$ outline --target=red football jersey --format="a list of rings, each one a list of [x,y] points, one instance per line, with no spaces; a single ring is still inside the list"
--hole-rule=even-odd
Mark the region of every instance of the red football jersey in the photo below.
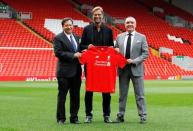
[[[114,93],[115,91],[116,78],[117,74],[117,69],[118,67],[123,68],[126,64],[126,59],[119,53],[114,50],[115,49],[111,47],[101,46],[94,46],[87,50],[88,51],[83,52],[81,57],[79,60],[81,64],[85,64],[86,66],[86,89],[87,91],[98,92]]]

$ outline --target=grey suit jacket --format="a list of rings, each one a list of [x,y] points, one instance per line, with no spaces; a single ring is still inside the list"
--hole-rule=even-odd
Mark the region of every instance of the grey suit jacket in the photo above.
[[[133,61],[133,64],[131,64],[131,69],[133,76],[143,76],[144,74],[144,67],[143,62],[148,56],[148,46],[145,35],[141,34],[142,33],[135,32],[130,53],[130,57]],[[115,47],[119,48],[122,55],[123,54],[124,56],[124,44],[125,38],[127,34],[127,32],[126,32],[119,34],[117,37]],[[119,69],[119,70],[120,75],[123,70],[124,72],[124,67],[123,69]]]

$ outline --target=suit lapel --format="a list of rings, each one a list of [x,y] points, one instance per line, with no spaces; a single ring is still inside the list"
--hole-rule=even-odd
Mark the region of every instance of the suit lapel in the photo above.
[[[120,41],[121,44],[120,49],[123,55],[124,55],[125,46],[124,48],[124,46],[125,38],[127,34],[126,32],[124,33],[123,34],[120,40],[121,42]]]
[[[138,33],[136,32],[135,32],[132,44],[131,49],[131,53],[133,50],[133,48],[135,48],[138,38],[136,37],[138,37]]]
[[[133,41],[133,45],[136,43],[137,39],[137,35],[138,35],[136,31],[134,37]]]
[[[79,51],[79,42],[80,44],[79,39],[76,35],[73,34],[74,37],[76,41],[77,45],[77,51]]]
[[[72,45],[70,41],[67,36],[63,33],[62,32],[63,36],[62,38],[68,49],[72,51],[73,53],[74,51],[72,47]]]

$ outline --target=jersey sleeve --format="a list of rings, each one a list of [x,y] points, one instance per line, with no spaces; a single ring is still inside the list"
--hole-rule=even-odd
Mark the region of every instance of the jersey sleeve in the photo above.
[[[88,51],[84,51],[79,59],[79,62],[82,64],[86,64],[88,60],[89,56],[88,58],[89,54],[89,51],[87,50]]]
[[[123,55],[119,53],[116,53],[117,59],[117,61],[118,67],[123,68],[127,63],[127,61]]]

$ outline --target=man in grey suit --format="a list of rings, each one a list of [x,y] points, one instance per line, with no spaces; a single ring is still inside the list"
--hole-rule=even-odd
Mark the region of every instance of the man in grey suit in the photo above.
[[[140,117],[140,123],[145,123],[146,121],[147,116],[145,99],[144,94],[144,68],[143,64],[144,60],[148,57],[148,47],[145,35],[142,34],[135,31],[136,26],[136,22],[135,18],[131,17],[127,17],[125,21],[125,24],[126,32],[120,34],[117,38],[115,46],[117,51],[124,55],[127,60],[128,64],[122,69],[119,69],[119,111],[117,115],[117,122],[124,122],[124,119],[126,104],[128,94],[128,90],[130,81],[131,79],[134,87],[134,89],[135,97],[138,110],[138,113]]]

